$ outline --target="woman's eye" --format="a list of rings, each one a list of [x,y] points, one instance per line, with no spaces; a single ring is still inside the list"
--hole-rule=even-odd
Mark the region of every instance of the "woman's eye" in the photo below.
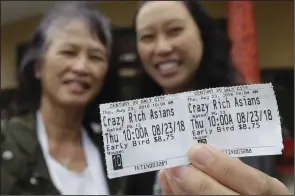
[[[100,56],[92,55],[90,55],[89,58],[94,61],[104,61],[104,58]]]
[[[172,28],[168,31],[169,35],[176,36],[180,34],[182,32],[183,28],[179,27],[174,27],[176,28]]]
[[[152,35],[145,35],[141,36],[140,40],[144,42],[149,42],[153,40],[154,36]]]
[[[61,50],[61,54],[67,56],[71,56],[69,57],[75,56],[76,52],[74,51],[67,50],[63,50],[62,52]]]

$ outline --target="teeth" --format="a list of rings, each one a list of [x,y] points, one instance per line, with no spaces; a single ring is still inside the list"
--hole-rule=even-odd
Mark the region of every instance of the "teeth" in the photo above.
[[[74,82],[70,82],[70,86],[71,85],[78,88],[84,88],[82,84],[79,82],[72,81]]]
[[[164,71],[176,68],[177,66],[178,68],[178,63],[174,62],[169,62],[161,64],[160,63],[159,68],[160,70]]]

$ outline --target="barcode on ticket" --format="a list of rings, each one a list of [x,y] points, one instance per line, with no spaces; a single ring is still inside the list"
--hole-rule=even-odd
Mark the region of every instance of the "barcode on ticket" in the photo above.
[[[272,155],[281,154],[283,149],[280,118],[276,99],[272,84],[269,83],[207,89],[135,100],[104,104],[100,104],[100,110],[108,177],[113,178],[157,170],[186,164],[190,163],[187,155],[189,148],[198,143],[209,144],[213,146],[232,157],[238,157]]]

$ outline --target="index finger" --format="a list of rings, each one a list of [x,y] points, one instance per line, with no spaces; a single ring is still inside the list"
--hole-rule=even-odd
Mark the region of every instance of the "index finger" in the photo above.
[[[166,174],[162,169],[159,174],[159,179],[162,189],[163,195],[172,195],[172,191],[167,180],[167,178]]]
[[[199,144],[190,149],[189,153],[189,157],[193,165],[222,184],[239,193],[248,195],[255,194],[290,194],[286,188],[282,183],[275,179],[265,174],[260,171],[249,166],[243,163],[237,158],[233,158],[216,149],[211,146]]]

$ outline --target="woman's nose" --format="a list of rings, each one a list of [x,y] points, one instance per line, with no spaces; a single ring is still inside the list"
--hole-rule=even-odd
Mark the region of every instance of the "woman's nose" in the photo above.
[[[159,55],[164,55],[169,54],[172,50],[172,46],[168,39],[164,36],[160,36],[157,40],[155,46],[155,53]]]
[[[71,68],[74,72],[80,75],[84,75],[88,74],[89,70],[88,72],[88,61],[86,57],[83,57],[82,55],[78,57],[75,61]]]

